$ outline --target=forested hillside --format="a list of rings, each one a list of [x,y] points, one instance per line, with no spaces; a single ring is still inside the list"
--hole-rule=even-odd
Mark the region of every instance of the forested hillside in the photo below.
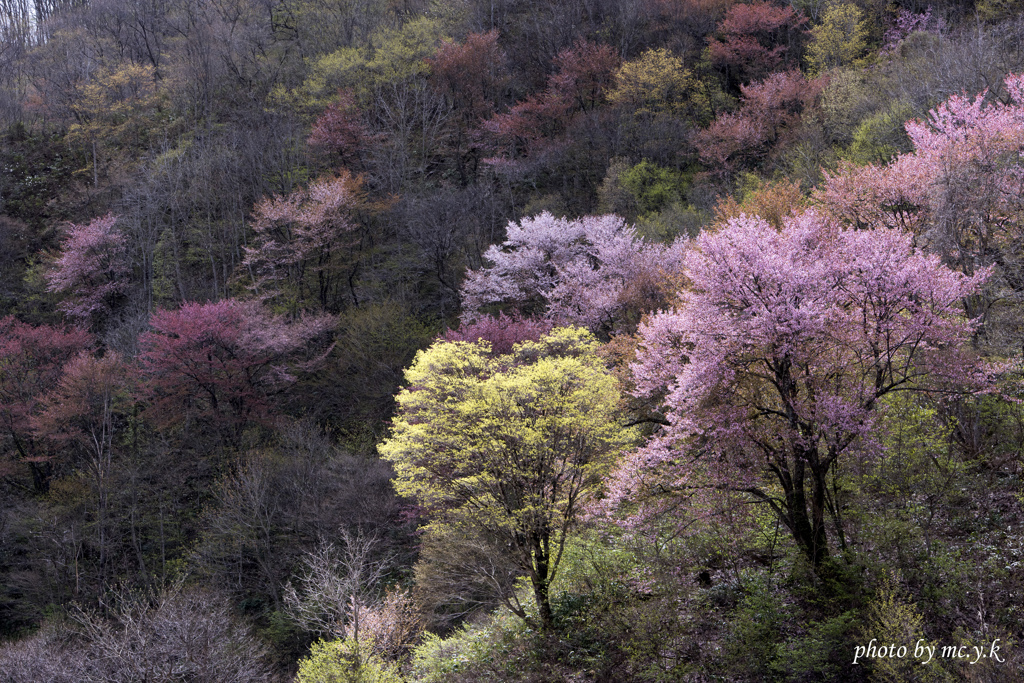
[[[108,681],[486,682],[515,681],[1019,681],[1024,668],[1024,7],[1019,0],[750,0],[0,0],[0,683]]]

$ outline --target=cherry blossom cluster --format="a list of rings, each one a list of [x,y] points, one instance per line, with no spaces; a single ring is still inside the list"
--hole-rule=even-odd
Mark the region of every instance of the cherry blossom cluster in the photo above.
[[[1013,258],[1019,231],[1024,189],[1024,75],[1011,75],[1005,79],[1006,101],[989,98],[986,91],[974,97],[955,95],[930,112],[926,120],[912,120],[905,125],[915,150],[898,156],[890,165],[842,166],[835,174],[825,173],[825,183],[812,197],[826,214],[844,224],[861,228],[878,225],[911,230],[949,264],[969,274],[988,265]]]
[[[129,283],[130,269],[126,254],[124,238],[116,228],[117,217],[111,213],[83,225],[71,224],[62,242],[60,253],[47,273],[49,291],[65,294],[67,298],[60,305],[60,309],[71,318],[88,325],[108,315],[117,299],[126,293]]]
[[[669,424],[645,447],[626,460],[615,477],[602,510],[629,509],[633,523],[669,509],[685,496],[745,492],[762,501],[772,501],[771,486],[778,486],[788,494],[804,488],[803,475],[820,482],[839,457],[868,456],[879,448],[870,435],[879,400],[889,393],[905,390],[936,390],[961,384],[978,362],[961,350],[975,328],[962,314],[962,300],[979,289],[989,270],[967,277],[914,248],[912,234],[888,227],[865,230],[839,227],[814,210],[785,220],[780,231],[758,217],[731,218],[719,232],[702,234],[685,254],[684,271],[690,286],[680,293],[677,308],[656,314],[640,327],[637,360],[632,367],[638,395],[661,397]],[[799,526],[799,511],[776,502],[776,511],[787,525]]]
[[[649,273],[674,270],[682,251],[681,242],[670,247],[646,244],[623,219],[613,215],[585,217],[572,220],[545,213],[508,224],[506,241],[487,250],[484,257],[491,265],[469,273],[461,289],[464,321],[475,321],[486,308],[501,305],[511,306],[523,314],[541,316],[557,325],[578,324],[594,330],[613,326],[629,302],[623,297],[631,283]]]

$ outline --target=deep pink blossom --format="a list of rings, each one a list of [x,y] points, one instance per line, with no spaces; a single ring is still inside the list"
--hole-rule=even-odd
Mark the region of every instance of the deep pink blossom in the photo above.
[[[523,317],[514,311],[510,316],[500,311],[497,316],[483,315],[470,322],[463,323],[457,328],[446,332],[443,336],[443,341],[464,341],[472,343],[482,340],[491,344],[491,352],[496,355],[505,355],[510,353],[515,345],[524,341],[537,341],[551,330],[552,324],[548,321]]]
[[[518,103],[505,113],[496,114],[482,123],[481,133],[497,155],[484,161],[505,172],[517,173],[530,165],[541,163],[545,157],[563,148],[568,142],[566,134],[573,120],[582,112],[590,111],[605,101],[614,81],[614,73],[620,62],[611,46],[579,39],[574,45],[559,52],[554,61],[555,73],[550,76],[545,90]]]
[[[759,0],[749,3],[738,3],[729,8],[724,19],[716,26],[719,36],[708,40],[711,63],[732,72],[740,84],[763,78],[787,62],[791,65],[799,59],[799,47],[808,19],[790,6],[780,6]]]
[[[336,153],[347,164],[358,164],[368,143],[374,140],[363,121],[352,91],[348,89],[339,89],[337,100],[329,105],[313,123],[310,136],[307,140],[308,145]]]
[[[65,329],[48,326],[31,326],[8,316],[0,320],[0,421],[2,452],[0,456],[0,470],[4,461],[29,463],[37,490],[44,491],[48,485],[50,452],[37,440],[32,421],[38,415],[43,397],[58,385],[68,363],[80,353],[90,348],[94,342],[93,336],[81,329]]]
[[[771,148],[797,129],[802,113],[815,102],[825,84],[824,78],[808,80],[797,70],[772,74],[761,81],[741,86],[741,102],[738,111],[721,114],[707,129],[698,132],[693,139],[702,161],[718,174],[725,174],[745,163],[758,161],[767,156]]]
[[[219,427],[226,427],[232,433],[243,428],[247,421],[264,422],[271,416],[272,397],[296,381],[295,371],[310,370],[323,356],[322,352],[309,357],[311,343],[331,328],[334,319],[329,316],[309,317],[290,322],[282,317],[267,313],[257,303],[223,300],[215,303],[185,303],[178,311],[159,310],[151,318],[152,331],[142,334],[140,362],[148,384],[151,413],[157,423],[179,424],[188,420],[199,419]]]

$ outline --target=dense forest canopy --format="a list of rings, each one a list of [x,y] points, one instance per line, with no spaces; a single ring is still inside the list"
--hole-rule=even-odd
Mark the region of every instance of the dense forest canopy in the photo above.
[[[1024,7],[1016,0],[562,0],[0,0],[0,681],[1001,681],[1024,669],[1024,407]]]

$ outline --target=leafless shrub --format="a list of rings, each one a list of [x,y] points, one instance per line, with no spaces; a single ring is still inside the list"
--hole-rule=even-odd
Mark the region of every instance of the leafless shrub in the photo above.
[[[182,681],[198,683],[221,683],[227,681],[254,683],[273,680],[265,646],[252,635],[248,627],[232,618],[226,600],[212,593],[175,587],[157,596],[148,597],[126,591],[116,592],[108,598],[103,611],[75,610],[69,624],[48,627],[28,639],[0,648],[0,682],[5,683],[39,682],[58,683],[136,683],[140,681],[159,683]]]
[[[285,603],[288,614],[306,630],[335,638],[343,638],[351,631],[354,639],[359,641],[359,625],[361,613],[372,599],[391,563],[390,556],[380,558],[376,552],[379,541],[376,537],[341,530],[341,546],[328,542],[321,542],[316,549],[306,554],[294,582],[290,582],[285,589]]]

